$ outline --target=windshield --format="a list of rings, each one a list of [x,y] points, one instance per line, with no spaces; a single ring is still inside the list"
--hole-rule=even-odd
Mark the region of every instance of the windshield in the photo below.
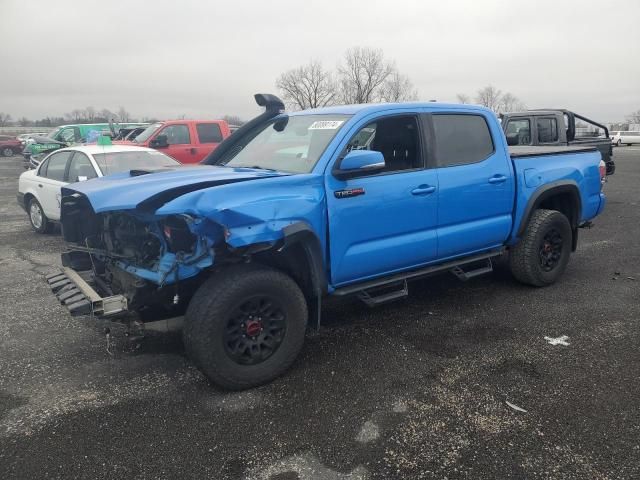
[[[138,143],[142,143],[144,142],[154,134],[162,125],[161,123],[155,123],[157,124],[153,124],[148,127],[133,140],[134,142]]]
[[[47,138],[55,139],[55,137],[59,132],[62,128],[63,127],[59,127],[54,129],[48,133],[46,135]]]
[[[180,166],[181,164],[175,160],[161,152],[141,150],[143,151],[132,151],[112,152],[92,154],[103,175],[107,175],[119,172],[133,170],[152,170],[170,167]]]
[[[296,115],[274,119],[252,137],[239,145],[223,163],[231,167],[244,167],[270,169],[296,173],[309,173],[312,169],[330,142],[349,117],[348,115]]]

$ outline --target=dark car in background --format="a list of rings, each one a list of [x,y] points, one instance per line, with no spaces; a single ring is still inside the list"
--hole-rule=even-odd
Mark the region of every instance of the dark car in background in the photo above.
[[[607,175],[613,175],[615,171],[615,164],[612,158],[612,144],[607,127],[603,125],[569,110],[563,109],[545,109],[501,114],[501,122],[509,146],[524,145],[556,146],[561,145],[592,146],[598,149],[606,165]]]

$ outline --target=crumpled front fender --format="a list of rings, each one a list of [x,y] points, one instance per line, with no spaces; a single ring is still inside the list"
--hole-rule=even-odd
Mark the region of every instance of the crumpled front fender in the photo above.
[[[197,218],[203,218],[223,227],[226,244],[234,248],[239,248],[259,243],[275,243],[284,237],[283,229],[292,224],[302,221],[308,224],[320,240],[325,238],[325,224],[323,220],[326,215],[323,180],[321,175],[303,174],[280,177],[268,178],[242,184],[230,184],[188,193],[166,204],[155,212],[159,216],[182,214],[187,214]],[[201,233],[208,236],[207,229],[212,227],[205,222],[201,223]]]

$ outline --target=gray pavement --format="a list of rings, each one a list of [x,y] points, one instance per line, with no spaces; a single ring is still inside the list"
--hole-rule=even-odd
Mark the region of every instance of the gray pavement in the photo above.
[[[496,478],[640,478],[640,148],[624,147],[615,150],[618,171],[605,186],[610,202],[591,230],[582,230],[579,247],[559,284],[543,289],[528,288],[513,281],[502,261],[493,274],[462,284],[448,274],[410,285],[410,299],[373,310],[351,300],[330,304],[323,311],[324,328],[308,335],[304,352],[290,373],[267,386],[240,393],[225,393],[211,386],[185,357],[179,335],[154,335],[140,343],[131,343],[116,330],[112,353],[108,354],[101,326],[87,318],[73,320],[51,295],[42,277],[58,264],[63,243],[59,235],[37,235],[31,231],[25,213],[14,203],[21,160],[0,158],[0,478],[126,478],[295,479]],[[566,334],[566,345],[547,342]]]

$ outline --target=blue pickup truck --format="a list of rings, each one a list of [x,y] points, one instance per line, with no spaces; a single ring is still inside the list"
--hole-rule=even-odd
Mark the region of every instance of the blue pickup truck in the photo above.
[[[63,188],[61,214],[64,237],[70,249],[62,254],[63,270],[47,277],[52,289],[73,314],[89,314],[125,322],[133,316],[141,319],[184,315],[183,339],[189,356],[211,381],[227,389],[240,389],[262,384],[285,372],[302,348],[307,326],[319,326],[321,303],[327,296],[353,295],[371,306],[408,295],[408,280],[448,271],[463,280],[491,271],[493,258],[508,253],[511,270],[518,281],[541,288],[558,280],[577,245],[578,231],[604,209],[605,166],[598,151],[591,147],[508,147],[499,122],[492,112],[479,106],[418,103],[338,106],[286,114],[278,97],[264,94],[255,97],[266,111],[240,128],[199,165],[160,171],[140,169],[86,181]]]

